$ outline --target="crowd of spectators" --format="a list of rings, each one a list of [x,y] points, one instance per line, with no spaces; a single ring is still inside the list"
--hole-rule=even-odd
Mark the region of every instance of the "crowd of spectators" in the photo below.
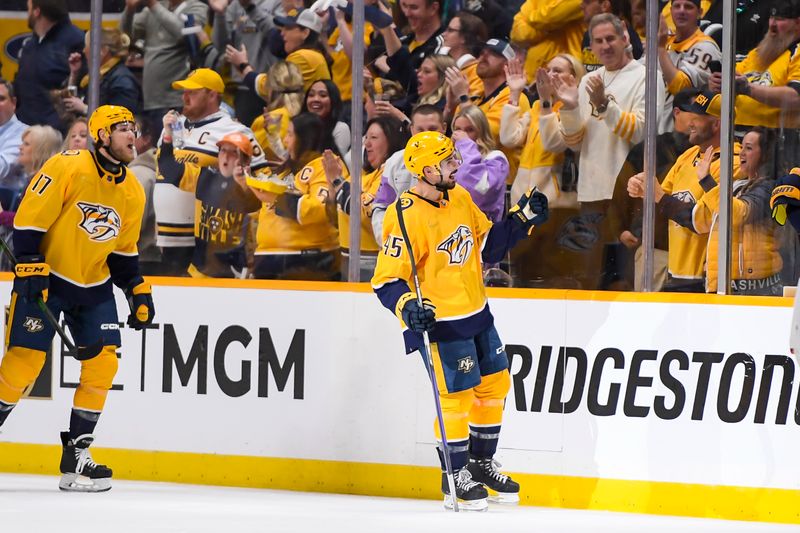
[[[402,152],[409,135],[436,130],[452,137],[463,161],[455,177],[489,219],[497,221],[532,186],[548,195],[552,218],[500,264],[485,265],[487,284],[503,286],[623,290],[641,289],[646,63],[658,64],[657,119],[655,288],[683,292],[716,292],[720,165],[722,0],[662,0],[657,35],[646,36],[644,0],[470,0],[455,3],[432,0],[365,0],[363,125],[351,125],[354,40],[351,3],[337,0],[124,0],[117,28],[107,23],[97,37],[72,25],[66,0],[28,0],[29,37],[21,47],[13,83],[0,79],[0,235],[13,231],[14,211],[27,184],[46,158],[58,151],[86,149],[91,39],[100,38],[100,104],[124,105],[138,117],[137,157],[129,166],[146,190],[147,202],[139,249],[146,275],[318,280],[347,280],[350,251],[351,182],[360,176],[360,274],[368,282],[381,246],[383,211],[416,181],[403,165]],[[798,236],[770,221],[769,198],[774,180],[800,164],[800,0],[746,0],[737,3],[734,176],[732,185],[731,290],[735,294],[776,295],[798,279]],[[363,131],[363,168],[351,168],[351,129]],[[657,41],[657,54],[650,59],[645,52],[647,38]]]

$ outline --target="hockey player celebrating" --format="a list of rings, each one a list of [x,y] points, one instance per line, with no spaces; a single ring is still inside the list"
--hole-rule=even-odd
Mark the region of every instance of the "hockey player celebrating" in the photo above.
[[[493,500],[503,503],[517,503],[520,485],[497,470],[493,457],[497,448],[504,403],[510,384],[507,358],[495,327],[485,294],[481,264],[499,262],[514,245],[548,217],[547,198],[539,191],[529,191],[501,222],[492,224],[473,202],[468,191],[455,183],[455,173],[462,161],[451,140],[439,132],[424,132],[413,136],[405,147],[404,160],[410,172],[418,177],[419,182],[387,209],[384,221],[382,245],[372,285],[381,302],[401,320],[407,353],[423,349],[422,332],[429,332],[432,357],[459,507],[468,510],[487,509],[488,488],[494,495]],[[410,247],[425,300],[421,307],[413,289]],[[446,507],[452,506],[447,478],[442,474],[442,486]],[[438,425],[434,430],[440,443],[438,450],[443,471],[446,467]]]
[[[45,361],[45,353],[51,346],[54,328],[37,304],[42,300],[57,319],[63,311],[76,344],[83,347],[97,345],[99,354],[81,362],[80,382],[75,392],[68,431],[61,433],[62,448],[60,489],[68,491],[97,492],[111,489],[111,469],[93,461],[88,449],[94,438],[93,433],[117,369],[116,349],[121,346],[116,305],[112,292],[112,283],[124,290],[131,309],[128,325],[139,330],[153,321],[154,311],[150,285],[139,274],[137,244],[145,202],[144,191],[138,180],[125,168],[135,155],[136,128],[133,115],[125,107],[105,105],[94,111],[87,124],[96,150],[65,151],[50,158],[31,180],[15,217],[13,244],[18,255],[7,327],[7,350],[0,364],[0,425],[4,422],[26,389],[35,381]]]

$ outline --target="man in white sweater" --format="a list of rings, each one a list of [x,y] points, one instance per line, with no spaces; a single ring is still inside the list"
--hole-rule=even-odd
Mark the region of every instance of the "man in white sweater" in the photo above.
[[[598,288],[604,264],[604,245],[614,241],[619,234],[620,206],[613,200],[618,175],[632,146],[644,139],[645,93],[645,67],[632,59],[629,49],[629,39],[624,24],[614,14],[604,13],[593,17],[589,26],[592,50],[604,66],[583,78],[577,89],[568,87],[554,79],[554,86],[563,105],[559,114],[559,130],[568,147],[580,153],[579,172],[577,191],[582,216],[580,221],[587,253],[586,278],[582,281],[585,289]],[[623,202],[626,195],[618,194]]]

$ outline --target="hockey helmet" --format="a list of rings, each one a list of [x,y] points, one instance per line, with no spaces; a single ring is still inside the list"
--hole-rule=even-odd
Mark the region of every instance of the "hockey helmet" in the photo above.
[[[88,123],[89,132],[94,143],[98,145],[99,139],[99,130],[105,130],[110,137],[112,128],[115,124],[128,123],[135,127],[135,120],[132,112],[123,106],[111,105],[104,105],[97,108],[90,117]]]
[[[411,137],[404,150],[404,161],[407,168],[413,175],[423,176],[423,169],[428,166],[434,167],[441,175],[444,170],[448,170],[448,174],[458,168],[461,158],[451,139],[439,132],[425,131]]]
[[[216,143],[219,148],[223,144],[230,144],[236,147],[240,151],[250,157],[252,157],[254,152],[250,139],[243,132],[233,132],[224,136]]]

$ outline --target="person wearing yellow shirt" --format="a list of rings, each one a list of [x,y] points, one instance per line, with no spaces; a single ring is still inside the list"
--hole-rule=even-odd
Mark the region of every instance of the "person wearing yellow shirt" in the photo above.
[[[464,11],[459,11],[450,20],[443,33],[445,47],[442,52],[446,49],[446,53],[455,60],[457,66],[468,80],[470,96],[476,96],[483,93],[483,83],[477,73],[477,58],[483,45],[487,38],[487,28],[483,21],[471,13]]]
[[[112,469],[93,461],[89,449],[94,440],[94,430],[102,413],[118,367],[117,349],[121,346],[120,326],[113,288],[114,284],[125,292],[131,311],[126,325],[139,331],[152,323],[155,312],[150,284],[140,274],[137,245],[145,206],[145,193],[137,178],[126,169],[134,158],[137,130],[132,113],[124,107],[105,105],[95,109],[87,123],[94,145],[94,150],[68,150],[51,157],[31,179],[14,219],[13,247],[16,255],[13,286],[7,320],[6,349],[0,365],[0,426],[4,423],[28,387],[33,384],[43,367],[55,333],[54,323],[63,313],[77,348],[73,354],[81,363],[79,383],[74,395],[68,431],[61,433],[62,452],[60,490],[77,492],[101,492],[111,489]]]
[[[547,198],[534,190],[521,199],[508,215],[493,223],[474,203],[468,191],[456,183],[456,174],[461,164],[460,154],[450,139],[437,132],[423,132],[413,136],[406,145],[404,161],[409,171],[416,175],[417,183],[388,207],[383,225],[382,244],[371,285],[382,305],[395,314],[403,331],[407,354],[420,350],[438,395],[440,424],[435,426],[442,471],[441,489],[445,496],[445,507],[452,506],[451,491],[446,471],[452,469],[459,508],[474,511],[486,510],[490,490],[494,501],[511,504],[519,501],[519,484],[498,470],[494,461],[502,426],[503,404],[510,387],[508,363],[485,292],[482,265],[497,262],[548,218]]]
[[[341,9],[334,9],[336,25],[326,42],[326,48],[331,59],[331,78],[340,91],[343,105],[341,117],[349,119],[351,109],[352,87],[352,49],[353,45],[352,26],[352,15]],[[373,28],[369,22],[365,22],[364,29],[364,50],[370,45]]]
[[[769,173],[769,160],[776,134],[771,130],[756,126],[743,137],[739,157],[741,176],[732,183],[732,206],[731,213],[732,229],[730,245],[730,294],[773,296],[782,296],[781,269],[783,265],[776,226],[771,221],[769,203],[775,180]],[[676,223],[700,235],[709,234],[706,256],[706,293],[713,293],[717,291],[719,220],[720,189],[718,184],[707,181],[701,183],[709,188],[696,203],[680,201],[665,194],[656,183],[655,195],[660,210],[666,213]]]
[[[557,115],[562,105],[553,92],[551,78],[556,77],[567,86],[577,87],[584,73],[581,63],[575,58],[567,54],[559,54],[550,60],[546,70],[541,68],[537,76],[537,89],[540,99],[535,101],[527,114],[521,113],[519,103],[525,84],[525,78],[520,60],[509,61],[506,76],[510,92],[509,101],[503,107],[500,130],[500,140],[505,146],[521,148],[519,169],[514,179],[510,193],[510,201],[513,205],[530,187],[535,187],[546,195],[551,207],[572,205],[576,202],[574,192],[566,196],[561,187],[563,152],[568,148],[558,132]],[[548,136],[549,143],[544,140]]]
[[[658,211],[666,216],[675,208],[675,202],[694,204],[701,202],[705,194],[716,187],[720,178],[720,96],[704,89],[682,110],[693,115],[689,124],[689,141],[693,146],[679,157],[661,184],[656,183],[656,191],[664,191],[656,197]],[[668,292],[705,292],[705,268],[708,237],[673,220],[669,225],[668,278],[661,291]],[[627,187],[628,193],[633,198],[644,198],[644,172],[630,177]],[[739,176],[739,143],[734,145],[734,176]]]
[[[319,116],[311,113],[301,113],[291,120],[284,143],[289,153],[289,159],[275,170],[275,176],[267,179],[273,187],[266,190],[250,182],[251,190],[263,203],[258,219],[257,239],[253,271],[254,277],[262,279],[337,280],[340,276],[340,259],[338,234],[335,226],[329,222],[326,205],[331,191],[324,171],[322,153],[333,147],[333,140],[326,131]]]
[[[506,81],[505,69],[508,62],[516,57],[516,53],[507,42],[497,39],[490,39],[485,44],[479,57],[477,72],[484,85],[484,92],[476,99],[470,99],[468,92],[468,82],[457,68],[448,69],[446,75],[450,88],[445,108],[445,117],[449,119],[454,116],[457,106],[476,105],[484,112],[489,123],[492,136],[497,144],[500,145],[509,163],[509,173],[506,184],[511,184],[518,168],[520,156],[519,148],[502,146],[500,137],[500,125],[503,107],[509,100],[511,93]],[[527,96],[521,94],[518,103],[521,113],[528,113],[530,106]]]
[[[408,139],[406,131],[401,122],[390,116],[381,116],[368,120],[364,137],[364,155],[361,181],[360,212],[361,227],[360,248],[360,280],[365,281],[370,279],[374,273],[379,247],[373,234],[372,217],[375,206],[375,200],[387,158],[396,152],[403,149]],[[323,159],[326,175],[335,192],[340,245],[342,256],[342,269],[343,279],[347,276],[350,253],[351,179],[343,177],[341,161],[329,152],[325,152]]]
[[[516,46],[527,51],[525,58],[525,70],[528,83],[533,83],[538,68],[544,67],[551,58],[559,53],[568,53],[576,57],[581,57],[581,43],[587,23],[583,20],[582,0],[526,0],[515,15],[510,36],[511,42]]]

